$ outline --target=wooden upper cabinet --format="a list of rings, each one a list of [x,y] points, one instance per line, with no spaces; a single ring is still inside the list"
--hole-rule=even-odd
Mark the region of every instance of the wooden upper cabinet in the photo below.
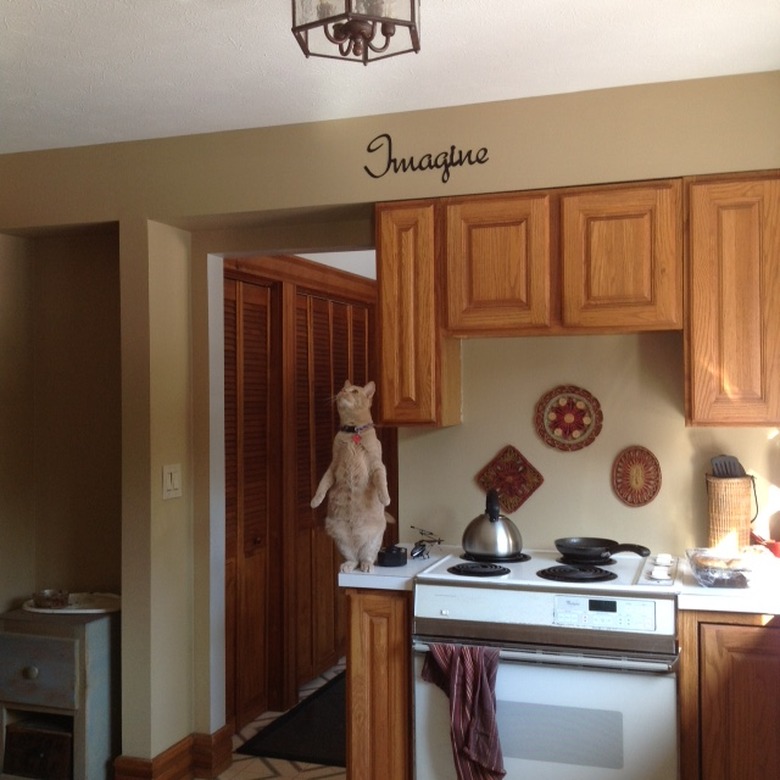
[[[745,179],[693,180],[690,185],[689,265],[686,334],[686,416],[689,424],[752,425],[780,425],[780,226],[780,175]]]
[[[532,326],[548,326],[550,322],[550,195],[543,192],[453,199],[445,201],[443,207],[446,242],[442,266],[446,293],[446,326],[449,333],[467,335],[477,330],[482,336],[493,332],[499,334]]]
[[[378,324],[380,352],[378,390],[379,419],[382,423],[397,425],[450,425],[460,422],[460,349],[457,340],[444,337],[437,308],[434,204],[429,201],[380,204],[376,207],[377,237]]]
[[[561,195],[561,233],[562,323],[564,327],[609,328],[629,331],[681,329],[683,322],[683,224],[680,180],[669,180],[649,183],[577,190]]]

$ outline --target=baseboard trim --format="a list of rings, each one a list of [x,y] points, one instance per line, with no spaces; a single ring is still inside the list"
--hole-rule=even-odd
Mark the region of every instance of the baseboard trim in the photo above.
[[[144,759],[127,756],[119,756],[114,763],[114,780],[191,780],[195,778],[215,778],[229,767],[232,761],[232,736],[227,726],[212,734],[194,734],[187,737],[152,759]]]

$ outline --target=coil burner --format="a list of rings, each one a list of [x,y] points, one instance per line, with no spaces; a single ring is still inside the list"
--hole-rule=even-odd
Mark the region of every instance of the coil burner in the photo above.
[[[505,575],[510,573],[510,569],[494,563],[478,561],[461,563],[448,568],[447,571],[458,576],[489,577]]]
[[[592,565],[561,565],[539,570],[537,576],[550,580],[562,582],[603,582],[616,579],[617,575],[613,572],[608,571]]]

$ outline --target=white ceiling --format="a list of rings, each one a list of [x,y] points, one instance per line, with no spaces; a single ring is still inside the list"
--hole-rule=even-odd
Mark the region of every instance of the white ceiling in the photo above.
[[[288,0],[0,0],[0,153],[4,153],[305,122],[492,101],[626,85],[775,70],[780,70],[780,0],[421,0],[421,51],[367,65],[304,57],[290,31],[292,10]]]

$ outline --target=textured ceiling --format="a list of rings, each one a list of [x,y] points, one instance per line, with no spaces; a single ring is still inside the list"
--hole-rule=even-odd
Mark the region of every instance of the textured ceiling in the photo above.
[[[439,0],[421,0],[421,51],[367,65],[304,57],[291,33],[291,12],[288,0],[0,0],[0,153],[258,127],[502,100],[606,87],[775,70],[780,70],[780,0]]]

